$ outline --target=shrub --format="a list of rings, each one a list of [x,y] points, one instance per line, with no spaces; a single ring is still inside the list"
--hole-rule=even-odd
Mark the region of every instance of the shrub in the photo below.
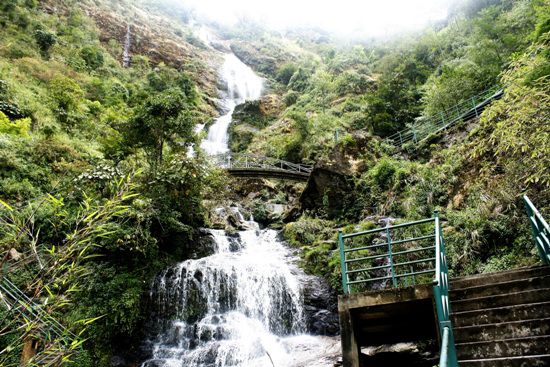
[[[31,121],[29,118],[21,119],[11,122],[3,112],[0,112],[0,133],[4,133],[12,135],[22,136],[24,137],[28,136],[29,130],[31,125]]]
[[[43,55],[46,55],[49,51],[52,46],[56,44],[57,40],[56,36],[53,34],[44,30],[39,29],[35,31],[34,36],[35,39]]]
[[[289,91],[284,95],[282,100],[285,105],[285,106],[289,107],[295,104],[297,101],[300,95],[298,92],[294,91]]]
[[[80,51],[80,55],[85,62],[88,68],[95,70],[103,66],[104,62],[104,57],[102,51],[98,47],[94,46],[86,46]]]
[[[285,85],[285,86],[289,84],[290,80],[296,71],[297,69],[296,65],[295,65],[291,63],[285,63],[278,68],[276,78],[279,82]]]
[[[55,101],[59,107],[67,109],[77,104],[79,99],[83,97],[83,92],[79,85],[72,79],[63,76],[59,76],[50,81],[50,88],[52,96]]]
[[[393,185],[395,177],[394,177],[397,170],[396,164],[391,160],[386,158],[382,158],[376,165],[369,173],[369,174],[378,186],[383,189],[389,189]]]

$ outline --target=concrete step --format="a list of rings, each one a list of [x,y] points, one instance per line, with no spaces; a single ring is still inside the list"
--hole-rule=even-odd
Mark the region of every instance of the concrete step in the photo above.
[[[550,335],[538,336],[518,338],[477,342],[461,343],[455,343],[459,360],[486,359],[490,358],[513,357],[518,357],[532,355],[543,355],[549,353],[550,339]]]
[[[486,341],[517,338],[532,336],[539,336],[550,335],[550,317],[544,319],[524,320],[491,324],[487,324],[459,327],[454,327],[454,336],[457,343],[473,342],[478,341]]]
[[[507,322],[524,320],[543,319],[550,315],[550,302],[541,302],[537,303],[533,303],[484,309],[459,312],[453,312],[451,315],[451,319],[454,327],[460,327],[484,324],[493,324]]]
[[[478,274],[470,276],[455,278],[450,281],[450,288],[454,290],[495,283],[500,283],[513,280],[537,277],[539,276],[550,275],[550,266],[541,265],[539,266],[528,267],[510,270],[501,272]]]
[[[550,288],[550,275],[543,276],[540,276],[523,279],[518,279],[497,283],[491,283],[454,290],[451,287],[450,298],[452,300],[463,300],[471,298],[476,298],[494,295],[506,294],[544,288]]]
[[[511,293],[463,299],[451,300],[451,311],[458,312],[498,307],[509,306],[518,304],[535,303],[550,301],[550,288],[543,288]]]
[[[485,359],[471,360],[459,360],[460,367],[527,367],[546,366],[550,366],[550,354],[544,354],[542,355],[537,355],[514,357],[505,357]]]

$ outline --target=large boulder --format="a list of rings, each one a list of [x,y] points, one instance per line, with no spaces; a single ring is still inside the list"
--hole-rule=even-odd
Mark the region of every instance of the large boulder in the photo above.
[[[251,143],[253,139],[261,130],[267,126],[277,117],[280,112],[282,107],[280,97],[272,94],[263,96],[259,100],[249,101],[239,105],[234,110],[232,122],[229,127],[229,141],[230,147],[233,152],[245,151]]]
[[[312,276],[307,276],[303,281],[304,302],[306,323],[309,332],[315,335],[323,335],[332,336],[339,334],[339,321],[337,313],[337,294],[323,278]]]
[[[353,191],[353,183],[351,177],[327,168],[315,167],[312,172],[305,188],[300,198],[300,202],[302,210],[306,210],[317,211],[322,210],[330,217],[335,217],[339,215],[344,207],[346,196]]]

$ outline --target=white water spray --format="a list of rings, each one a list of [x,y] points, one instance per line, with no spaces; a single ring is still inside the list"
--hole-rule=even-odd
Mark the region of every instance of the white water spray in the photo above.
[[[153,355],[151,359],[143,363],[142,367],[226,367],[230,366],[251,367],[264,367],[273,365],[279,367],[299,366],[313,358],[316,363],[308,362],[308,366],[331,366],[327,363],[323,364],[321,356],[331,344],[325,338],[305,335],[304,307],[298,269],[291,265],[294,260],[287,249],[278,239],[278,232],[271,230],[261,230],[255,229],[239,232],[238,237],[227,236],[224,231],[209,230],[218,246],[216,254],[197,260],[188,260],[166,270],[155,280],[151,294],[156,314],[162,317],[157,320],[158,334],[152,345]],[[248,222],[252,226],[257,224]]]
[[[127,26],[127,30],[124,43],[123,60],[123,67],[127,69],[130,65],[131,57],[130,58],[131,38],[131,28],[129,24]]]
[[[220,76],[227,89],[226,93],[222,100],[222,106],[225,112],[224,115],[220,116],[209,129],[207,137],[202,142],[201,147],[210,155],[225,153],[229,151],[228,144],[228,130],[229,126],[232,121],[232,115],[236,106],[243,103],[248,100],[255,100],[260,98],[263,90],[263,80],[249,67],[242,62],[233,54],[226,54],[224,57],[224,62],[220,72]]]

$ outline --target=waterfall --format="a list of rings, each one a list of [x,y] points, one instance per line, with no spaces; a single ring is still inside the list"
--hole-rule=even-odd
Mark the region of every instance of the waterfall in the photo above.
[[[295,259],[278,238],[278,232],[271,230],[259,230],[256,223],[248,222],[253,228],[231,236],[220,230],[209,230],[216,244],[216,253],[197,260],[187,260],[164,271],[155,279],[150,295],[153,309],[154,333],[150,342],[151,358],[143,363],[141,367],[263,367],[270,366],[283,367],[304,365],[311,366],[332,366],[328,363],[316,364],[308,360],[314,357],[317,363],[322,360],[322,355],[327,346],[326,339],[306,335],[303,299],[299,275],[303,273],[293,265]]]
[[[234,54],[226,54],[224,57],[224,62],[220,71],[221,81],[225,84],[226,90],[221,102],[224,114],[217,119],[209,129],[207,137],[203,141],[201,146],[208,154],[213,155],[228,152],[228,128],[232,120],[232,115],[236,106],[243,103],[248,100],[254,100],[261,97],[263,86],[263,82],[261,78],[253,72],[253,70],[240,61]]]
[[[130,59],[131,38],[131,28],[129,23],[127,27],[124,44],[123,59],[123,67],[127,69],[130,65],[131,57]]]

